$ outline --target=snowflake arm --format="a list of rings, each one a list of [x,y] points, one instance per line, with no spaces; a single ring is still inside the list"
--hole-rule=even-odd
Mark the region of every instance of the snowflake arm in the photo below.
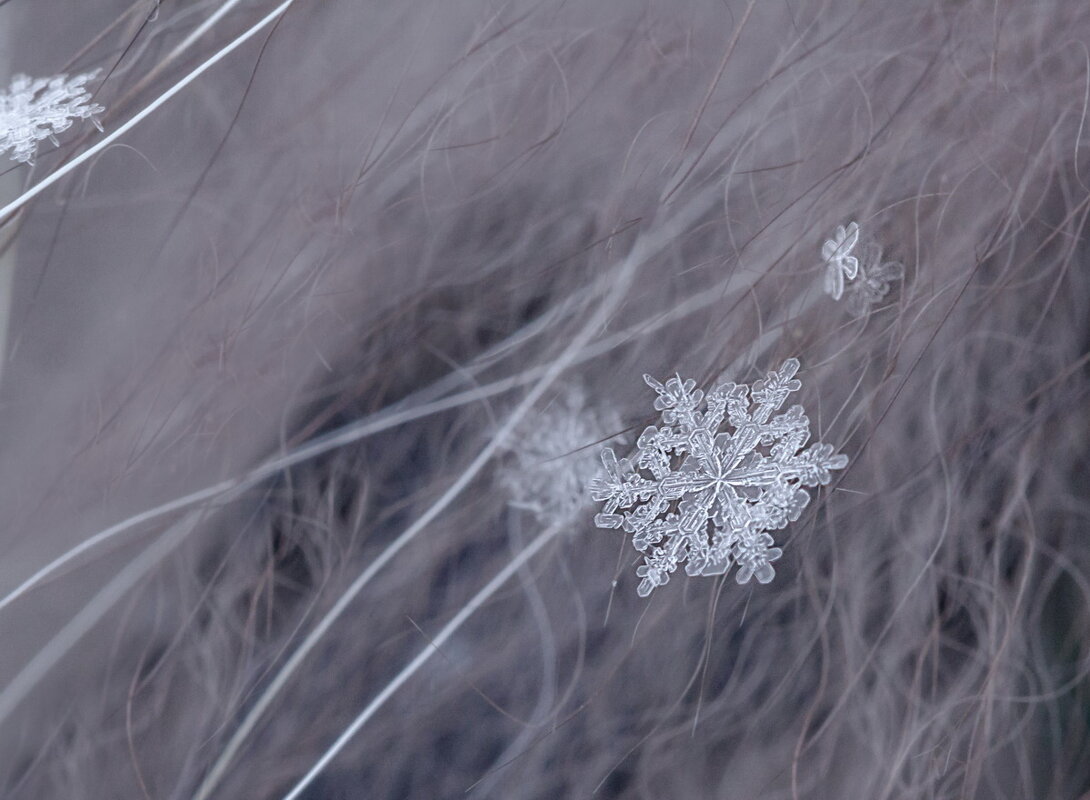
[[[739,569],[736,575],[737,582],[743,585],[749,581],[751,577],[756,577],[759,583],[766,584],[772,581],[775,575],[775,570],[770,564],[782,556],[782,549],[769,546],[773,544],[773,538],[765,532],[742,543],[736,548],[737,560]]]
[[[105,110],[103,106],[89,102],[92,97],[84,85],[97,76],[98,70],[69,78],[64,74],[48,78],[32,79],[24,75],[15,75],[8,91],[0,94],[0,154],[10,151],[10,160],[33,164],[38,142],[48,138],[56,143],[56,135],[66,130],[78,119],[88,119],[101,131],[97,116]]]
[[[664,584],[682,562],[689,576],[723,575],[737,565],[736,580],[743,584],[755,577],[759,583],[769,583],[776,573],[771,564],[783,555],[770,534],[798,519],[811,498],[806,488],[829,484],[832,470],[844,469],[849,459],[824,442],[805,447],[810,437],[809,421],[799,404],[777,414],[791,393],[801,389],[798,360],[790,359],[751,386],[723,382],[705,396],[692,381],[675,376],[664,384],[647,375],[644,380],[656,393],[655,407],[661,414],[661,425],[648,426],[639,437],[633,458],[619,459],[611,448],[601,453],[603,471],[590,484],[591,498],[604,504],[594,521],[598,527],[625,530],[633,535],[633,546],[645,556],[636,574],[641,578],[637,591],[643,597]]]
[[[857,276],[859,268],[859,259],[851,254],[859,239],[859,225],[854,221],[845,226],[838,226],[832,239],[826,240],[822,249],[822,258],[826,265],[826,269],[824,286],[826,293],[832,296],[834,300],[839,300],[844,293],[845,279],[853,279]]]

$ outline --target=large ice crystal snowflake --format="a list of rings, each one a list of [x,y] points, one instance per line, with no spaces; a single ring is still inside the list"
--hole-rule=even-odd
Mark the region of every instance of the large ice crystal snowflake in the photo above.
[[[33,164],[38,141],[49,138],[55,141],[55,135],[68,129],[76,119],[88,119],[101,130],[96,116],[105,110],[103,106],[89,102],[92,97],[84,85],[97,75],[97,71],[69,78],[63,74],[48,78],[32,79],[25,75],[15,75],[8,91],[0,94],[0,154],[11,151],[10,160]]]
[[[599,528],[622,528],[633,535],[633,545],[647,556],[638,570],[638,595],[646,596],[665,583],[680,563],[685,562],[688,576],[720,575],[737,565],[736,581],[743,585],[753,577],[766,584],[776,575],[771,563],[782,555],[769,533],[797,519],[811,498],[805,488],[829,483],[831,470],[845,468],[849,459],[827,444],[817,443],[803,450],[810,437],[809,421],[800,404],[774,416],[790,394],[802,386],[794,377],[800,366],[797,359],[787,359],[780,368],[752,386],[721,382],[705,396],[693,380],[669,379],[664,385],[646,374],[643,379],[658,394],[653,407],[661,413],[661,426],[648,426],[639,437],[633,458],[618,459],[611,448],[601,454],[606,474],[590,482],[591,497],[605,505],[594,521]],[[734,432],[719,431],[726,420]]]

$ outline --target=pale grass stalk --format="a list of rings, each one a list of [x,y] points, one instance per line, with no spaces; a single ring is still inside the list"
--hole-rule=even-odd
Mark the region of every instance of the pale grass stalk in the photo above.
[[[474,613],[531,558],[562,529],[562,525],[553,525],[544,531],[522,550],[479,591],[475,594],[426,646],[380,691],[326,751],[314,765],[284,798],[284,800],[295,800],[398,689],[422,666],[432,657],[461,626]]]
[[[0,693],[0,724],[4,721],[18,705],[86,633],[131,589],[179,545],[197,526],[203,515],[201,511],[193,511],[170,528],[124,567],[35,655]]]
[[[217,9],[206,21],[196,28],[166,56],[164,61],[168,63],[172,61],[185,51],[234,7],[239,4],[240,0],[228,0]]]

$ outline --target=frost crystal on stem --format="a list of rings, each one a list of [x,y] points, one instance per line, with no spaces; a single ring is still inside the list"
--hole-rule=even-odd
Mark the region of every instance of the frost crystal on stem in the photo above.
[[[619,459],[609,447],[601,454],[605,475],[590,481],[592,499],[605,504],[595,519],[596,526],[631,532],[636,549],[646,554],[644,564],[638,568],[640,596],[647,596],[666,581],[680,563],[685,562],[688,576],[721,575],[737,564],[736,580],[743,585],[755,576],[760,583],[769,583],[776,574],[771,564],[782,555],[768,532],[778,530],[797,519],[811,498],[805,488],[829,483],[831,470],[845,468],[849,459],[827,444],[817,443],[803,450],[810,436],[809,421],[800,404],[774,416],[789,395],[802,386],[794,377],[800,366],[797,359],[787,359],[780,368],[752,386],[721,382],[705,397],[692,380],[670,379],[663,384],[645,374],[644,379],[657,394],[655,409],[661,412],[661,426],[648,426],[639,437],[633,459]],[[734,432],[720,431],[726,421]]]
[[[833,238],[825,241],[822,250],[822,258],[826,265],[824,288],[826,293],[832,296],[834,300],[839,300],[844,292],[845,278],[854,279],[858,273],[859,265],[858,259],[851,254],[859,238],[859,225],[855,222],[851,222],[846,226],[838,226]]]
[[[94,71],[69,78],[64,74],[49,78],[32,79],[25,75],[15,75],[8,91],[0,94],[0,154],[11,151],[10,160],[33,164],[38,142],[47,138],[56,142],[55,135],[68,129],[76,119],[88,119],[101,131],[96,115],[105,111],[103,106],[89,102],[92,97],[84,85],[98,74]]]

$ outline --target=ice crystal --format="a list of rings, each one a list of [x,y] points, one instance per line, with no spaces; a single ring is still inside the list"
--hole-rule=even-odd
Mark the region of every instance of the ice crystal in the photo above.
[[[826,265],[824,285],[825,292],[832,296],[834,300],[839,300],[844,292],[845,278],[854,279],[858,273],[859,265],[858,259],[851,254],[859,238],[859,225],[855,222],[851,222],[846,226],[838,226],[832,239],[826,240],[822,248],[822,258]]]
[[[871,307],[882,300],[889,293],[892,283],[903,278],[904,268],[900,262],[890,261],[882,261],[883,251],[879,244],[870,241],[862,246],[858,279],[851,284],[848,290],[848,308],[855,316],[863,316],[870,312]]]
[[[513,456],[499,471],[498,480],[509,493],[511,506],[529,511],[543,524],[562,524],[573,520],[586,503],[586,485],[602,471],[594,445],[613,437],[623,426],[616,412],[588,406],[584,392],[578,388],[569,388],[552,404],[518,428],[506,446]]]
[[[76,119],[88,119],[101,131],[96,115],[105,111],[103,106],[89,102],[92,97],[84,85],[98,75],[96,71],[69,78],[64,74],[48,78],[32,79],[25,75],[15,75],[8,91],[0,94],[0,154],[11,151],[10,160],[33,164],[38,142],[49,137],[56,144],[55,135],[68,129]]]
[[[782,555],[768,532],[782,529],[797,519],[811,498],[805,488],[829,483],[831,470],[845,468],[849,459],[827,444],[817,443],[803,450],[810,437],[809,422],[800,404],[774,416],[790,394],[800,388],[798,359],[790,359],[752,386],[721,382],[705,396],[692,379],[670,378],[664,385],[646,374],[643,379],[656,392],[655,409],[661,412],[661,426],[648,426],[639,437],[633,458],[618,459],[610,447],[601,454],[605,474],[590,482],[591,496],[605,505],[594,521],[599,528],[622,528],[633,535],[634,547],[647,555],[637,571],[639,595],[646,596],[665,583],[680,563],[685,562],[688,576],[720,575],[737,565],[736,581],[743,585],[753,577],[766,584],[776,575],[771,563]],[[725,421],[734,432],[721,431]]]

